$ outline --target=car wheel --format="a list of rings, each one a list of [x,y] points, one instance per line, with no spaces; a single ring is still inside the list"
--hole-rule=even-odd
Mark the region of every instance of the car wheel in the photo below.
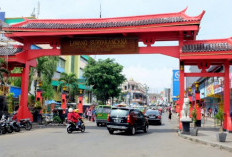
[[[159,122],[159,125],[162,125],[161,119]]]
[[[97,126],[100,127],[100,123],[97,123]]]
[[[115,133],[114,132],[114,130],[110,129],[109,132],[111,134]]]
[[[134,126],[131,128],[131,135],[134,135],[136,132],[136,130]]]
[[[145,124],[144,133],[147,133],[148,131],[148,125],[146,125]]]

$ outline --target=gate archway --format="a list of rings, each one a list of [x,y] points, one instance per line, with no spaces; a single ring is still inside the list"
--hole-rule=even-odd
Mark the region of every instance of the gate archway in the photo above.
[[[197,41],[196,38],[200,28],[200,23],[205,11],[199,15],[194,17],[190,17],[185,14],[187,8],[182,11],[174,13],[126,17],[94,19],[48,19],[44,20],[40,19],[30,20],[27,19],[23,22],[7,27],[2,28],[6,36],[25,45],[20,48],[14,48],[9,61],[13,67],[19,64],[24,67],[22,74],[16,74],[22,77],[22,92],[18,114],[18,118],[33,118],[27,107],[28,80],[29,66],[35,66],[35,59],[42,56],[69,55],[74,55],[119,54],[161,54],[177,58],[179,59],[180,69],[180,95],[179,99],[181,111],[184,97],[184,77],[205,77],[220,76],[225,77],[224,100],[224,109],[225,113],[224,128],[231,131],[232,130],[230,118],[229,65],[232,58],[232,42],[231,38],[214,40],[205,40]],[[207,67],[214,64],[219,65],[223,65],[225,69],[224,73],[210,73],[206,71]],[[185,73],[184,68],[185,65],[197,65],[202,70],[201,73]],[[178,41],[178,46],[153,46],[156,41]],[[34,50],[30,49],[31,46],[37,44],[49,44],[52,49],[44,49]],[[137,42],[143,42],[147,47],[139,47]],[[178,127],[182,128],[181,123]],[[197,110],[199,111],[199,105]]]

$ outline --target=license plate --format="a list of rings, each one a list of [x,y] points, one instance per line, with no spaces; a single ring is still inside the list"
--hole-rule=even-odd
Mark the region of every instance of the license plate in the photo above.
[[[119,123],[122,121],[118,119],[115,119],[114,122]]]

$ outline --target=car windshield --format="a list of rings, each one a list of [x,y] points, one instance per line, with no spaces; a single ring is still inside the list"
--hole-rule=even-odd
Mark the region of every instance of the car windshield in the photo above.
[[[159,115],[160,114],[158,110],[148,110],[146,113],[146,115]]]
[[[110,113],[111,109],[110,107],[100,107],[97,109],[97,113]]]
[[[110,113],[111,109],[112,108],[110,108],[106,107],[108,108],[103,108],[102,114],[103,113]]]
[[[115,109],[111,110],[110,116],[115,117],[123,117],[127,116],[129,111],[124,109]]]

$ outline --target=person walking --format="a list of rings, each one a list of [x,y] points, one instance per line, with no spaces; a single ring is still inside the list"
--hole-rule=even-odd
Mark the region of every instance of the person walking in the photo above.
[[[91,121],[92,115],[92,110],[90,108],[87,113],[89,121]]]
[[[203,122],[204,125],[205,123],[205,110],[202,106],[201,110],[201,114]]]
[[[171,109],[169,107],[169,114],[168,115],[169,121],[171,121],[172,113]]]

